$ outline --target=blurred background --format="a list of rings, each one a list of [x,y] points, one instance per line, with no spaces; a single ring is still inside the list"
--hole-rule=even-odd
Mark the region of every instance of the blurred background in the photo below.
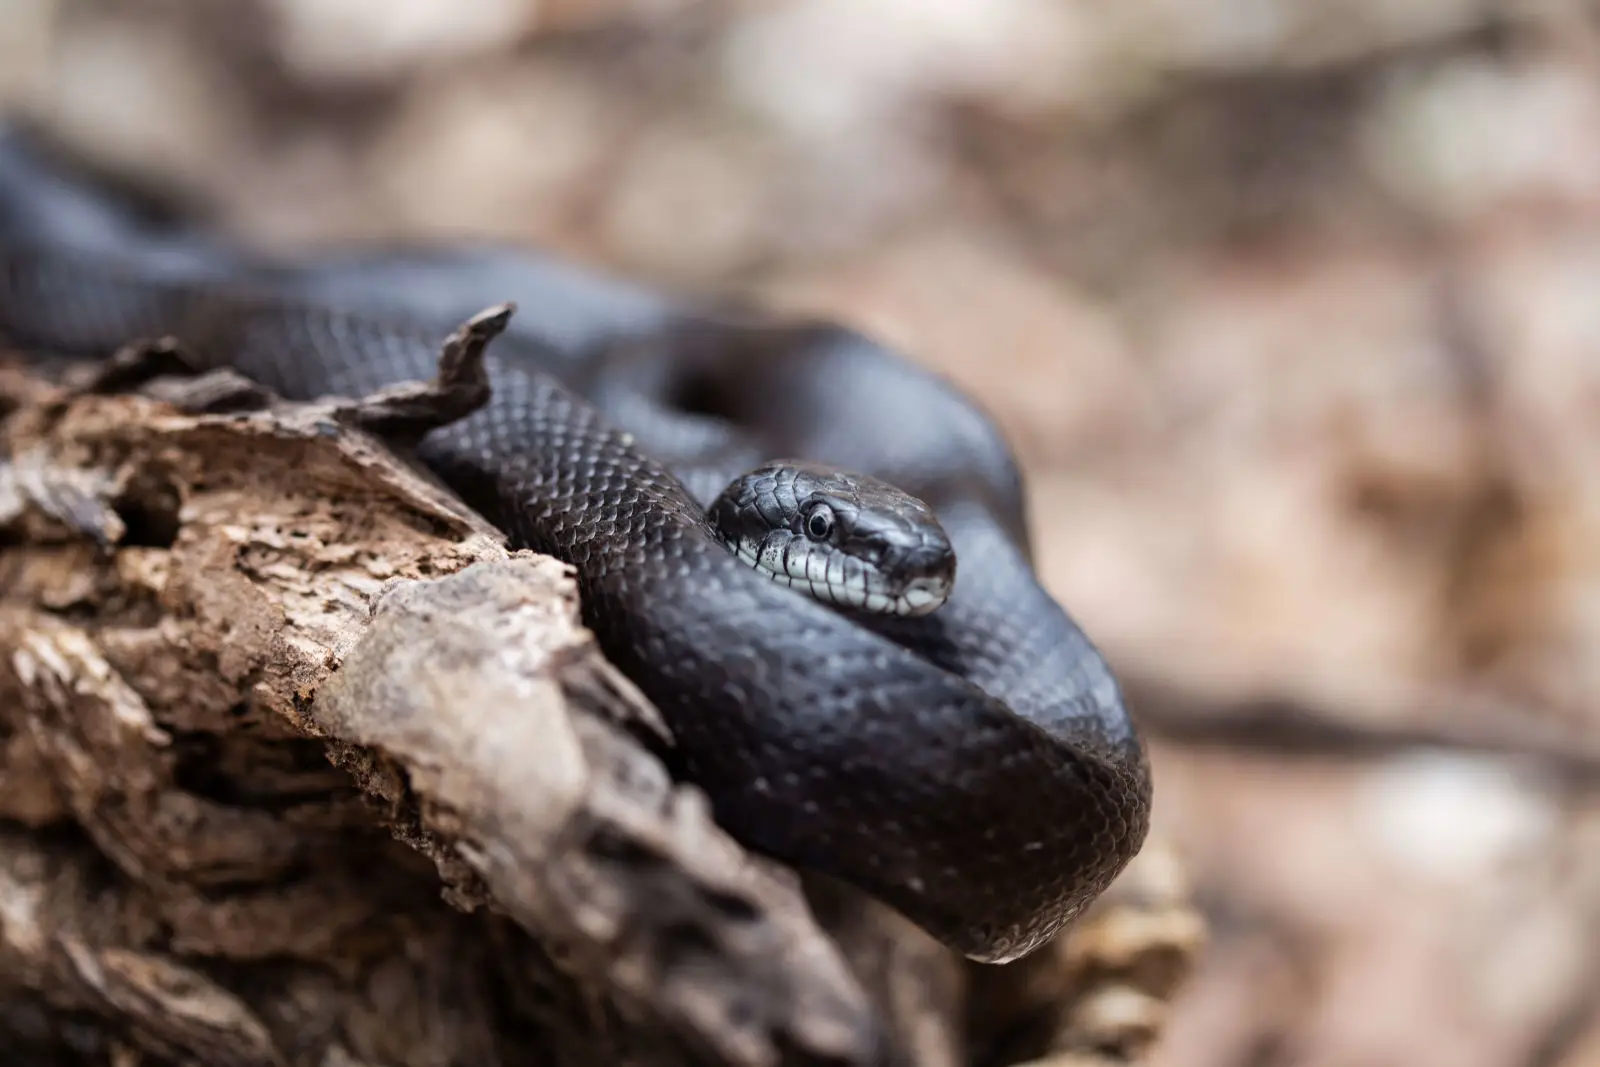
[[[1160,835],[1181,859],[1211,925],[1210,942],[1180,997],[1151,1067],[1591,1067],[1600,1057],[1600,504],[1600,7],[1585,0],[787,0],[116,0],[0,0],[0,102],[103,165],[172,192],[246,240],[293,249],[335,240],[490,236],[532,241],[574,259],[684,293],[740,293],[857,324],[964,383],[1012,434],[1029,477],[1043,577],[1120,669],[1154,746]]]

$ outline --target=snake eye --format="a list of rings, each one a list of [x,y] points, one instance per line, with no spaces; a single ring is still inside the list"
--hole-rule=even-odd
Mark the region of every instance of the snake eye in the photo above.
[[[819,504],[810,510],[805,521],[805,532],[808,538],[814,541],[821,541],[826,539],[832,532],[834,525],[834,514],[831,508],[824,504]]]

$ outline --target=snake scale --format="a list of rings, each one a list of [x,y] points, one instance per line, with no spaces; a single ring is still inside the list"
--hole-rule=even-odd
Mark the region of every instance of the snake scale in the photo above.
[[[519,309],[486,358],[493,396],[483,409],[424,438],[419,458],[521,546],[553,555],[575,568],[585,620],[606,654],[659,707],[674,734],[673,769],[706,792],[719,823],[747,846],[796,866],[836,877],[882,899],[954,949],[979,961],[1011,961],[1037,948],[1102,892],[1144,843],[1152,792],[1145,753],[1106,662],[1033,575],[1021,480],[1009,448],[991,421],[952,385],[858,333],[825,323],[778,321],[747,309],[687,305],[511,247],[324,251],[289,259],[246,252],[184,221],[156,217],[15,130],[0,136],[0,337],[18,349],[98,358],[137,338],[170,335],[207,361],[230,366],[290,399],[359,394],[434,374],[441,339],[471,313],[506,300]],[[942,608],[917,617],[852,615],[773,581],[727,548],[706,508],[740,474],[784,455],[876,477],[932,506],[958,560],[954,586]]]

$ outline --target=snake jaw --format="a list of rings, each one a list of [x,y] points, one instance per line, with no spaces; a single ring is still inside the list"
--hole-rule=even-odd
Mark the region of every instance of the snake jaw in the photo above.
[[[735,556],[754,570],[778,584],[837,607],[879,615],[911,616],[926,613],[940,606],[948,592],[935,578],[929,582],[919,579],[902,591],[890,591],[879,573],[857,557],[821,551],[799,539],[777,532],[757,541],[726,542]]]

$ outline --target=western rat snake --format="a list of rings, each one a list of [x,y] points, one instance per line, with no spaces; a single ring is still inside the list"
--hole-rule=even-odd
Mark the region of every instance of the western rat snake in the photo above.
[[[448,484],[524,545],[570,562],[578,576],[585,620],[606,653],[662,710],[675,736],[674,764],[710,796],[718,820],[744,843],[797,866],[831,874],[881,897],[955,949],[982,961],[1012,960],[1038,946],[1103,890],[1143,844],[1151,790],[1142,748],[1105,662],[1032,574],[1018,470],[994,426],[951,386],[857,334],[828,325],[775,323],[729,310],[695,310],[525,254],[504,249],[328,254],[293,263],[252,258],[184,225],[151,220],[11,133],[0,140],[0,337],[21,348],[99,357],[136,338],[164,335],[291,398],[360,393],[434,373],[440,339],[465,317],[498,300],[520,308],[487,357],[493,397],[483,410],[425,437],[418,454]],[[921,617],[846,613],[784,587],[756,567],[764,561],[798,587],[826,572],[728,532],[737,499],[714,527],[706,509],[732,479],[781,455],[832,466],[786,465],[752,476],[789,494],[782,515],[743,482],[745,520],[758,511],[791,542],[835,540],[836,526],[882,526],[883,506],[840,497],[831,467],[881,478],[933,506],[938,522],[919,522],[921,592],[899,606],[923,611],[942,594],[938,541],[947,533],[960,565],[948,603]],[[870,563],[899,550],[880,536],[864,554]],[[826,500],[827,522],[809,517]]]

